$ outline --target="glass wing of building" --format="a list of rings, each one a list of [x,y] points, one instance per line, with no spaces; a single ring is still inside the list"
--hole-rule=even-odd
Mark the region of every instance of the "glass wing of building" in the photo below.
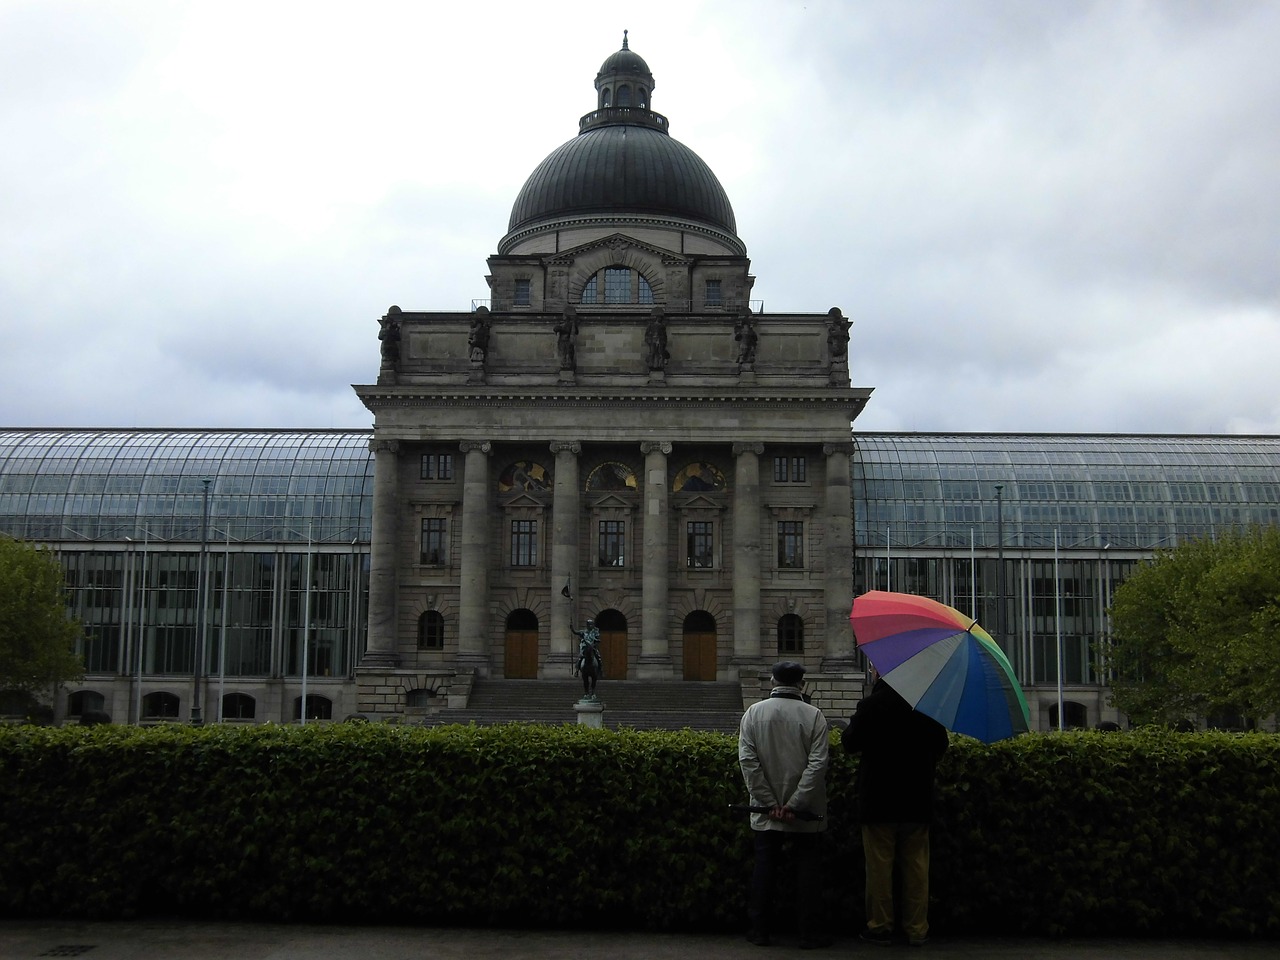
[[[8,430],[0,432],[0,529],[18,538],[36,541],[199,541],[203,534],[212,540],[242,542],[368,542],[370,535],[373,471],[368,431],[161,431]]]
[[[1065,683],[1077,692],[1064,709],[1076,708],[1081,719],[1105,714],[1107,612],[1114,591],[1146,557],[1184,542],[1250,526],[1280,524],[1280,436],[942,434],[865,434],[856,435],[851,467],[855,520],[854,594],[881,588],[931,596],[970,614],[996,636],[1028,689]],[[1057,703],[1050,703],[1038,726],[1057,726]]]
[[[857,545],[864,548],[993,547],[1002,525],[1005,547],[1053,548],[1056,540],[1064,549],[1097,548],[1152,550],[1254,524],[1280,524],[1280,437],[955,434],[857,434],[852,465]]]
[[[300,696],[281,693],[280,679],[312,678],[306,715],[342,717],[354,711],[353,674],[365,644],[373,489],[370,431],[100,430],[0,429],[0,532],[53,547],[65,569],[72,612],[86,627],[81,649],[90,676],[68,705],[71,713],[100,704],[119,719],[168,720],[191,699],[192,676],[219,677],[211,718],[290,721],[304,710]],[[999,638],[1033,704],[1035,729],[1056,727],[1060,700],[1067,725],[1090,725],[1116,715],[1106,702],[1107,609],[1116,586],[1156,550],[1255,524],[1280,524],[1280,437],[869,433],[855,435],[851,463],[855,557],[850,596],[876,587],[931,596],[968,612]]]

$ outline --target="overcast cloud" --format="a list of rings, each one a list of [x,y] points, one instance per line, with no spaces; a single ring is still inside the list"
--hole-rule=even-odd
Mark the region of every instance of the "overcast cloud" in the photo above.
[[[100,2],[0,0],[0,423],[9,426],[369,427],[372,419],[349,387],[377,377],[377,318],[393,303],[407,310],[464,310],[488,292],[483,278],[523,181],[542,158],[577,132],[577,118],[594,107],[594,74],[626,30],[656,76],[653,105],[726,186],[767,312],[844,310],[852,319],[852,382],[877,389],[856,427],[868,430],[1280,433],[1280,4],[1269,0],[837,2],[466,3]]]

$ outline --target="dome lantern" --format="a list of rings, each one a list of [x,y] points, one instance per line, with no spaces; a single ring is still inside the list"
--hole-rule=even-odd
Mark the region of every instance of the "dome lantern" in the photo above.
[[[611,107],[649,109],[654,80],[646,62],[629,48],[628,31],[624,30],[622,48],[605,60],[596,76],[597,104],[598,109],[607,109]]]
[[[621,48],[604,61],[594,79],[598,105],[579,120],[578,135],[549,154],[527,179],[513,205],[506,235],[499,244],[500,256],[515,252],[538,235],[553,234],[566,224],[599,223],[663,222],[701,232],[726,252],[745,254],[745,249],[736,234],[736,220],[726,192],[709,166],[692,150],[669,135],[668,119],[650,108],[654,77],[644,59],[630,49],[626,30]]]

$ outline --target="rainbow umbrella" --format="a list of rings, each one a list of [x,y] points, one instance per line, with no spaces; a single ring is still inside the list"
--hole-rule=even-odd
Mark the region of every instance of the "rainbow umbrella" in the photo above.
[[[1030,712],[1010,664],[992,637],[968,616],[951,607],[926,597],[883,591],[870,591],[854,599],[850,618],[858,645],[881,675],[914,708],[940,722],[951,731],[991,742],[1028,731]]]

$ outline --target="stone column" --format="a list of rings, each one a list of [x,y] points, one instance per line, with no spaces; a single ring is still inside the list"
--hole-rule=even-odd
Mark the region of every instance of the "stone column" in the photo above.
[[[826,627],[824,638],[824,657],[822,666],[823,672],[839,672],[851,670],[855,667],[854,639],[849,619],[852,601],[853,557],[852,539],[853,535],[850,472],[850,458],[853,452],[852,442],[824,444],[823,451],[826,457],[825,547],[824,551]]]
[[[369,614],[367,648],[361,661],[361,667],[380,668],[395,668],[399,662],[397,650],[397,537],[399,526],[398,461],[399,441],[374,438],[369,446],[374,455],[374,481],[372,522],[370,550]]]
[[[670,679],[673,670],[669,647],[668,575],[669,561],[669,498],[667,476],[667,458],[672,448],[670,442],[646,441],[640,445],[645,458],[643,493],[642,622],[642,647],[636,675],[641,679]]]
[[[571,621],[577,616],[576,603],[580,588],[579,565],[579,527],[581,492],[578,458],[582,450],[580,442],[555,441],[550,444],[550,449],[555,458],[552,517],[550,646],[549,669],[554,663],[562,667],[576,658],[576,643],[570,632]],[[560,594],[566,583],[571,581],[573,603]],[[567,674],[568,670],[551,669],[555,675]]]
[[[735,459],[735,474],[733,508],[733,552],[734,662],[741,667],[756,667],[763,656],[761,632],[761,554],[760,481],[759,458],[764,448],[762,443],[734,443],[733,448]]]
[[[489,509],[489,459],[493,446],[487,441],[463,441],[459,448],[465,456],[464,466],[460,563],[459,638],[457,663],[461,667],[486,671],[489,665],[489,646],[492,632],[488,606],[488,569],[490,560]]]

